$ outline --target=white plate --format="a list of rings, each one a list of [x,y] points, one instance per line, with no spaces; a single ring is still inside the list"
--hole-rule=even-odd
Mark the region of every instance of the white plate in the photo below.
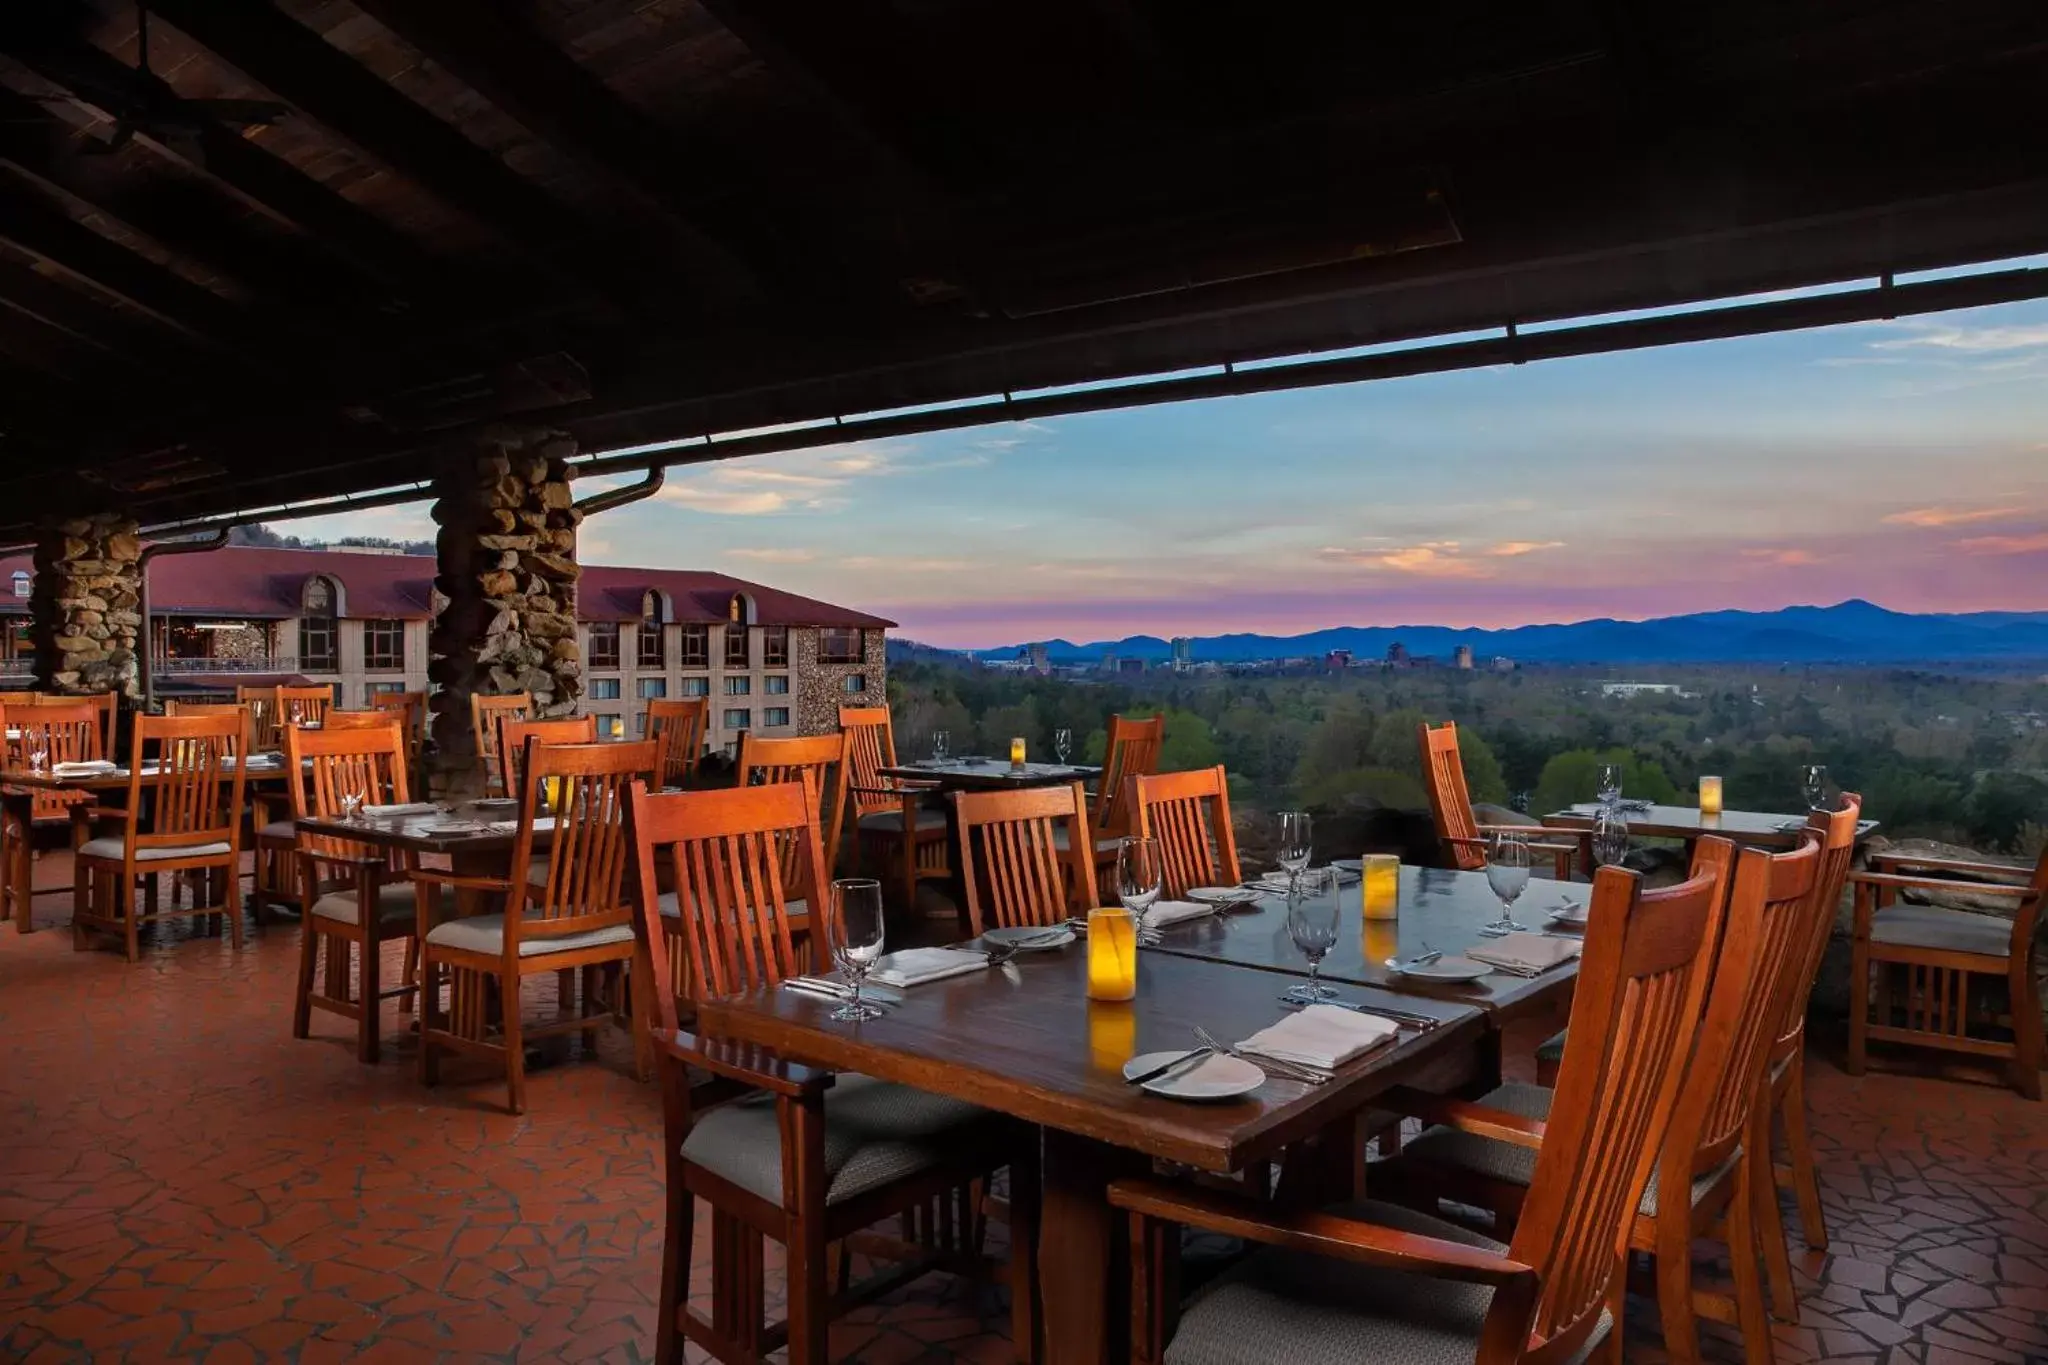
[[[1015,926],[990,929],[981,935],[981,943],[991,947],[1017,946],[1019,951],[1048,951],[1061,948],[1075,941],[1075,934],[1070,927],[1060,926],[1057,937],[1051,936],[1054,926]]]
[[[1265,1082],[1266,1074],[1252,1063],[1223,1054],[1212,1054],[1202,1061],[1182,1070],[1141,1084],[1143,1090],[1169,1098],[1200,1101],[1225,1100],[1249,1093]],[[1190,1050],[1147,1053],[1133,1058],[1125,1065],[1124,1074],[1127,1079],[1163,1065],[1177,1057],[1186,1057]]]
[[[1339,858],[1330,860],[1329,866],[1342,872],[1362,874],[1362,858]]]
[[[1585,927],[1589,920],[1589,908],[1584,905],[1560,905],[1546,911],[1550,922],[1580,928]]]
[[[1492,967],[1468,958],[1456,956],[1447,956],[1425,965],[1412,967],[1400,974],[1415,979],[1457,982],[1478,980],[1492,973]]]
[[[1185,899],[1208,905],[1229,905],[1243,903],[1255,899],[1255,894],[1241,887],[1194,887],[1185,892]]]

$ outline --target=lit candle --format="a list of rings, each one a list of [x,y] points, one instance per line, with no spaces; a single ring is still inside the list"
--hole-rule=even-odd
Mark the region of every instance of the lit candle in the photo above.
[[[1107,1071],[1120,1071],[1136,1053],[1136,1025],[1134,1008],[1127,1003],[1106,1002],[1089,1005],[1087,1009],[1088,1042],[1091,1061],[1097,1068]]]
[[[1397,917],[1399,894],[1399,856],[1389,854],[1370,854],[1362,859],[1362,880],[1363,912],[1367,919],[1393,919]]]
[[[1136,921],[1131,912],[1120,907],[1103,907],[1090,910],[1088,934],[1088,996],[1095,1001],[1126,1001],[1133,999],[1136,992],[1137,964]]]
[[[1022,768],[1026,762],[1026,743],[1023,737],[1015,737],[1010,742],[1010,761],[1013,768]]]
[[[1378,919],[1368,917],[1363,922],[1362,952],[1365,963],[1369,965],[1378,964],[1399,956],[1398,928],[1392,918]]]
[[[1719,815],[1723,808],[1723,781],[1721,776],[1706,775],[1699,778],[1699,808],[1702,815]]]

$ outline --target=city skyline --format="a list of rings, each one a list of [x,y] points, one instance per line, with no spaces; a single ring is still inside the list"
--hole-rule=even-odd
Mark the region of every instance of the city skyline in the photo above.
[[[1487,627],[1867,600],[1904,612],[2048,609],[2048,304],[2033,302],[1884,322],[1342,386],[1111,411],[673,469],[660,496],[587,522],[579,552],[590,561],[723,570],[898,619],[902,636],[957,648],[989,648],[1032,639],[1302,632],[1331,626],[1428,625]],[[431,536],[424,504],[279,524],[289,534]]]

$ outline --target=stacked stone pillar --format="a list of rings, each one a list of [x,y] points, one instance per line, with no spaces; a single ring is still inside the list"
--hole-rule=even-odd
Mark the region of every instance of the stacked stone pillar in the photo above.
[[[135,518],[117,513],[101,513],[45,525],[36,547],[30,612],[37,685],[41,690],[80,695],[115,692],[131,699],[139,698],[140,668],[137,652],[143,638],[141,543]]]
[[[470,795],[481,790],[482,774],[470,723],[471,695],[530,692],[537,715],[572,712],[582,692],[582,662],[575,628],[577,527],[582,515],[572,505],[568,459],[577,452],[573,440],[557,430],[499,427],[486,432],[469,450],[450,456],[436,475],[433,513],[438,530],[437,612],[429,634],[430,676],[439,689],[431,699],[435,796]]]

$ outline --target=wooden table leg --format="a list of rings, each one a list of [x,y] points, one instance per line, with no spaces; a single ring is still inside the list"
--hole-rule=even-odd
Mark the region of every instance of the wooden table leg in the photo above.
[[[1124,1224],[1107,1203],[1104,1192],[1112,1180],[1149,1169],[1144,1156],[1050,1128],[1042,1134],[1041,1204],[1037,1224],[1039,1280],[1043,1307],[1044,1360],[1050,1365],[1112,1365],[1128,1357],[1130,1330],[1125,1311],[1129,1288]]]
[[[5,833],[0,836],[0,874],[5,876],[7,895],[12,904],[17,934],[32,933],[32,888],[33,868],[31,832],[33,815],[33,797],[26,792],[0,794],[0,808],[4,808]]]

